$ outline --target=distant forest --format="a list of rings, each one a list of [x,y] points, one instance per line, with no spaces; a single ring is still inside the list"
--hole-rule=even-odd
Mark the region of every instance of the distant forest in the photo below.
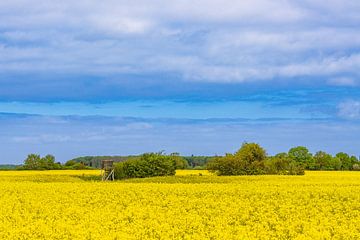
[[[0,164],[0,169],[5,170],[13,170],[17,168],[18,166],[19,165],[5,164]]]

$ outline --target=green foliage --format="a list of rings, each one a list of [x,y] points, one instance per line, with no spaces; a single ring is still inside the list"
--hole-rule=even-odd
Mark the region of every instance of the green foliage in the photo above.
[[[184,158],[179,155],[179,153],[171,153],[170,156],[175,162],[176,166],[176,169],[185,169],[189,168],[189,164],[188,163]]]
[[[77,162],[73,160],[70,160],[66,162],[65,165],[65,166],[70,167],[75,165],[76,163],[77,165]]]
[[[304,167],[304,168],[311,169],[313,166],[313,160],[312,155],[307,148],[302,146],[298,146],[298,147],[291,148],[288,153],[289,158],[296,162],[298,164]]]
[[[354,165],[358,163],[358,159],[354,156],[351,156],[351,158],[348,154],[341,152],[339,153],[337,153],[336,156],[341,162],[341,170],[352,170]]]
[[[153,176],[161,176],[171,174],[163,170],[170,166],[175,166],[175,169],[185,169],[189,168],[198,169],[208,169],[220,175],[248,175],[271,174],[304,174],[304,169],[311,170],[360,170],[360,163],[357,157],[341,152],[333,156],[323,151],[319,151],[313,156],[306,147],[300,146],[292,148],[286,153],[280,153],[274,156],[267,156],[265,150],[255,143],[244,143],[236,153],[223,156],[216,156],[212,157],[206,156],[180,156],[178,152],[167,155],[160,153],[150,153],[137,156],[88,156],[76,158],[68,161],[63,165],[55,162],[55,157],[51,155],[42,156],[35,154],[29,154],[25,160],[23,165],[19,166],[14,165],[2,167],[0,169],[35,170],[74,169],[83,169],[100,168],[102,160],[112,160],[115,162],[117,174],[119,179],[126,178]],[[160,163],[165,164],[163,167]]]
[[[240,149],[235,153],[235,158],[240,160],[237,162],[242,166],[246,173],[246,175],[254,175],[263,174],[265,169],[264,161],[266,158],[266,152],[259,144],[253,143],[244,143]]]
[[[294,175],[304,175],[304,169],[302,165],[291,158],[288,154],[284,153],[278,154],[273,157],[267,157],[265,150],[259,145],[254,143],[244,143],[240,149],[234,154],[227,154],[223,157],[218,157],[211,161],[208,165],[208,170],[215,172],[219,175],[250,175],[271,174]]]
[[[82,163],[76,163],[70,167],[72,168],[70,169],[79,170],[88,169],[89,167]]]
[[[332,157],[331,161],[330,162],[330,166],[331,170],[340,170],[341,168],[342,163],[340,159],[336,157]]]
[[[227,154],[223,157],[217,157],[210,161],[207,166],[208,170],[215,172],[219,175],[257,175],[265,173],[265,164],[266,154],[265,150],[255,143],[244,143],[238,151],[234,154]]]
[[[193,156],[184,156],[183,158],[187,161],[190,168],[198,169],[199,167],[203,169],[207,164],[210,161],[217,157],[209,156],[197,156],[191,155]]]
[[[332,157],[331,155],[326,153],[327,152],[319,151],[315,153],[314,157],[315,165],[317,170],[333,170],[332,165]]]
[[[268,157],[265,162],[266,170],[267,173],[272,174],[279,174],[284,175],[287,173],[291,160],[286,153],[277,154],[277,155],[273,157]]]
[[[245,171],[242,171],[243,168],[240,165],[239,159],[236,159],[233,154],[231,154],[227,153],[224,157],[219,156],[211,160],[207,165],[207,169],[210,171],[214,172],[218,175],[245,175]]]
[[[280,153],[272,157],[268,157],[266,161],[265,160],[266,172],[267,174],[271,174],[290,175],[301,175],[305,174],[303,166],[294,160],[286,153]]]
[[[41,158],[41,161],[40,166],[47,170],[54,169],[61,169],[61,164],[59,163],[55,163],[55,157],[53,155],[49,155],[49,154],[45,156],[46,157]]]
[[[139,157],[137,156],[83,156],[85,157],[80,157],[69,160],[70,161],[74,161],[78,163],[82,163],[87,166],[93,168],[101,168],[101,162],[104,160],[112,160],[115,162],[122,162],[131,159],[135,159]]]
[[[52,155],[46,155],[45,157],[41,158],[40,155],[34,154],[29,154],[25,160],[23,166],[21,166],[21,169],[32,170],[45,170],[60,169],[62,168],[60,163],[55,163],[55,157]]]
[[[303,166],[293,161],[290,161],[286,175],[303,175],[305,174],[305,170]]]
[[[335,157],[323,151],[317,151],[310,161],[306,161],[308,162],[304,165],[307,169],[314,170],[353,170],[353,166],[358,163],[358,161],[356,157],[351,157],[347,154],[342,152],[337,154],[336,155]]]
[[[41,159],[40,155],[34,154],[29,154],[25,160],[24,163],[23,167],[27,169],[31,169],[29,170],[35,169],[39,169],[40,165],[39,167]]]
[[[29,154],[25,160],[23,165],[17,168],[19,170],[50,170],[69,169],[73,169],[78,170],[85,169],[89,169],[89,167],[82,163],[79,163],[71,160],[66,162],[65,165],[61,165],[61,163],[56,163],[55,161],[55,157],[52,155],[47,155],[44,157],[39,156],[41,155],[33,154]]]
[[[19,165],[7,164],[0,164],[0,170],[15,170],[18,166]]]
[[[208,162],[215,157],[211,156],[181,156],[177,153],[172,153],[172,154],[177,162],[177,169],[182,169],[193,168],[200,169],[198,168],[204,169],[206,166],[207,162]],[[132,159],[136,159],[140,157],[140,156],[88,156],[80,157],[69,160],[70,161],[80,162],[83,163],[88,166],[94,168],[101,168],[101,164],[102,160],[112,160],[115,162],[123,162]]]
[[[115,163],[115,179],[134,178],[139,178],[159,176],[164,176],[175,175],[176,171],[176,164],[175,160],[173,156],[164,155],[161,153],[147,153],[142,155],[136,159],[131,159],[123,162]]]

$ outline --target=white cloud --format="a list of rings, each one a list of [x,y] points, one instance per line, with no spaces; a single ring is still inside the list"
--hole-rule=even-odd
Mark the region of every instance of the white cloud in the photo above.
[[[343,102],[338,105],[338,115],[343,118],[353,120],[360,119],[360,101],[350,100]]]
[[[259,54],[264,54],[271,52],[277,52],[287,54],[298,54],[303,52],[316,51],[333,51],[344,50],[359,47],[360,37],[360,30],[351,29],[325,28],[318,29],[306,30],[301,29],[295,30],[271,31],[262,29],[254,30],[244,30],[234,29],[231,31],[225,31],[223,30],[213,33],[209,39],[208,45],[211,54],[216,55],[222,54],[228,49],[239,51],[239,53],[245,53],[248,51]]]
[[[24,144],[33,143],[54,143],[67,142],[71,140],[71,137],[66,135],[45,134],[44,134],[40,134],[42,135],[34,136],[17,136],[11,137],[11,139],[10,140],[16,143],[26,143]]]
[[[336,78],[332,78],[327,81],[328,84],[334,86],[345,86],[354,87],[358,85],[357,81],[355,79],[348,77],[334,77]]]
[[[98,16],[98,17],[91,20],[96,28],[97,28],[102,31],[104,31],[110,34],[115,34],[119,33],[128,34],[142,34],[151,29],[152,25],[151,21],[142,19],[127,18],[110,16],[111,17],[105,16]]]
[[[218,22],[245,21],[252,22],[262,22],[269,21],[273,22],[294,21],[301,19],[306,15],[301,8],[298,8],[289,1],[281,1],[277,0],[273,1],[261,0],[245,0],[241,1],[225,0],[199,0],[195,1],[189,0],[181,0],[179,1],[161,1],[164,5],[163,11],[167,16],[166,11],[172,17],[180,19],[184,19],[203,22],[205,21]]]
[[[0,40],[0,73],[25,71],[100,74],[134,73],[141,74],[170,71],[182,75],[185,79],[198,81],[235,82],[270,80],[277,77],[290,78],[301,76],[322,76],[330,78],[341,75],[352,75],[359,76],[360,60],[360,31],[358,27],[360,23],[360,4],[353,1],[346,4],[339,0],[328,1],[318,0],[311,1],[255,0],[236,1],[230,0],[176,0],[172,1],[158,0],[149,2],[144,0],[128,1],[90,1],[80,0],[75,2],[67,0],[59,2],[36,0],[30,3],[24,0],[0,1]]]
[[[279,77],[316,76],[327,76],[344,72],[351,72],[357,75],[357,69],[360,69],[360,54],[343,57],[330,57],[321,59],[311,59],[293,63],[280,62],[276,64],[272,63],[268,64],[253,60],[251,64],[246,63],[247,59],[238,64],[218,64],[208,63],[197,57],[177,57],[171,56],[152,59],[152,61],[147,63],[147,66],[152,67],[157,70],[165,69],[171,71],[181,71],[188,80],[207,81],[211,81],[215,82],[219,81],[226,82],[247,82],[252,81],[267,80]]]

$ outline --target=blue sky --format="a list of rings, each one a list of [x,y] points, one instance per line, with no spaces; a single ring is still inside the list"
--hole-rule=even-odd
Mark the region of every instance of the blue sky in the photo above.
[[[245,141],[254,141],[264,145],[270,154],[287,150],[292,146],[305,145],[312,151],[324,150],[333,153],[344,151],[360,156],[360,29],[360,2],[333,0],[292,1],[288,0],[255,0],[233,1],[227,0],[121,1],[45,1],[5,0],[0,3],[0,163],[21,163],[28,153],[54,154],[60,162],[80,155],[121,155],[163,150],[185,154],[221,154],[234,151]]]

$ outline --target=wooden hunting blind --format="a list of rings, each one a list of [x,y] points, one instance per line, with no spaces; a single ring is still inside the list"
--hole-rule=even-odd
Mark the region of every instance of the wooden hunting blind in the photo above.
[[[114,161],[112,160],[102,160],[101,164],[102,174],[102,180],[105,181],[109,180],[113,181],[114,179]]]

